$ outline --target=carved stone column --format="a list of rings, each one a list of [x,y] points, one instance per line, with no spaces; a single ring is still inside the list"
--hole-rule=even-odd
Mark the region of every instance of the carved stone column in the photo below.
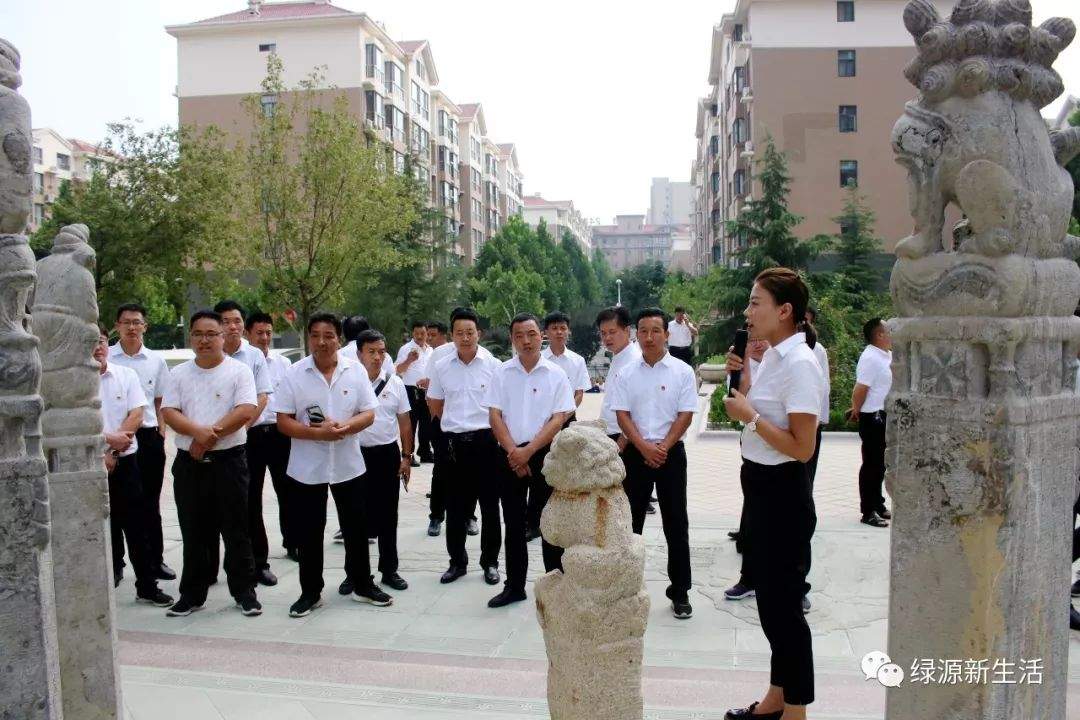
[[[983,720],[1065,720],[1072,509],[1077,487],[1077,422],[1080,412],[1075,383],[1080,320],[1072,315],[1080,296],[1080,270],[1075,261],[1076,238],[1067,237],[1073,184],[1061,166],[1080,150],[1080,131],[1050,135],[1038,111],[1063,90],[1051,63],[1076,34],[1072,22],[1058,17],[1033,28],[1028,0],[960,0],[947,20],[926,0],[911,0],[903,17],[920,50],[904,74],[921,91],[894,128],[893,145],[899,162],[909,168],[914,234],[899,243],[891,287],[898,318],[892,321],[894,382],[888,405],[888,488],[894,500],[888,653],[909,675],[903,686],[888,690],[887,719],[976,718]],[[945,209],[954,203],[966,218],[957,228],[944,227]],[[959,682],[947,682],[949,660],[961,663]]]
[[[41,447],[39,418],[42,412],[42,400],[38,393],[41,374],[36,338],[31,334],[26,302],[36,280],[34,257],[23,232],[30,212],[32,181],[30,108],[16,90],[21,85],[19,51],[0,38],[0,231],[0,645],[3,662],[0,671],[0,716],[32,720],[57,720],[62,717],[50,540],[48,490]]]
[[[48,468],[53,527],[55,588],[62,601],[56,604],[64,714],[82,720],[113,720],[122,706],[114,648],[116,643],[110,537],[108,526],[108,488],[102,458],[104,446],[99,396],[99,369],[91,354],[98,340],[95,282],[90,271],[95,259],[84,224],[64,227],[54,240],[52,254],[38,262],[38,284],[32,308],[35,332],[40,340],[44,369],[42,389],[46,409],[41,420]]]

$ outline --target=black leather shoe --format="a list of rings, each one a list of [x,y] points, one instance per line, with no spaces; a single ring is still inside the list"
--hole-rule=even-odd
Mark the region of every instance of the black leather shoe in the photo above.
[[[651,514],[656,514],[657,510],[654,504],[650,502],[647,506],[646,510],[646,514],[653,515]]]
[[[347,596],[352,595],[355,589],[353,582],[349,578],[345,578],[339,586],[338,591],[340,595]]]
[[[397,573],[383,574],[381,578],[381,583],[398,591],[405,591],[408,587],[408,583]]]
[[[155,568],[155,577],[159,580],[164,580],[168,581],[175,580],[177,576],[174,570],[173,570],[166,564],[162,561],[161,565]]]
[[[889,527],[889,523],[875,512],[863,516],[860,521],[861,523],[880,528],[885,528]]]
[[[448,570],[444,572],[440,578],[440,583],[445,584],[451,583],[466,574],[465,568],[462,568],[451,565]]]
[[[530,527],[526,531],[525,536],[526,542],[530,542],[535,539],[541,537],[541,533],[539,529]]]
[[[295,562],[299,562],[299,553],[297,548],[286,548],[286,552],[285,556],[286,558]]]
[[[496,608],[503,607],[507,605],[527,599],[527,596],[524,590],[512,590],[507,588],[487,602],[489,608]]]
[[[730,539],[738,542],[741,537],[739,531],[731,531],[727,533],[727,534]]]
[[[255,578],[258,583],[265,586],[275,586],[278,582],[278,578],[271,572],[269,568],[263,568],[256,570]]]
[[[1070,603],[1070,628],[1073,630],[1080,630],[1080,613]]]
[[[499,583],[501,579],[499,571],[497,567],[488,567],[484,569],[484,578],[486,583],[490,585],[495,585]]]
[[[411,458],[410,463],[411,467],[418,467],[420,466],[420,462],[415,456]]]
[[[891,513],[883,506],[877,512],[878,516],[886,520],[890,520],[892,517]]]
[[[783,710],[775,712],[759,714],[753,712],[759,703],[755,702],[746,708],[738,709],[733,709],[726,712],[724,718],[726,720],[780,720],[783,714]]]

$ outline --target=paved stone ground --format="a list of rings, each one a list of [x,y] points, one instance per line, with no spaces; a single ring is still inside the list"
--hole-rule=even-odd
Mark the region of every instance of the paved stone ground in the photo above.
[[[223,580],[211,590],[206,610],[186,618],[167,618],[162,610],[136,604],[130,577],[117,591],[124,704],[128,720],[332,720],[361,717],[371,720],[546,717],[544,646],[531,601],[498,610],[487,609],[485,601],[499,590],[484,584],[478,568],[449,587],[437,580],[447,564],[444,539],[426,536],[429,464],[415,470],[409,493],[402,496],[399,541],[401,573],[411,584],[388,609],[359,605],[335,593],[342,576],[343,546],[330,542],[335,522],[328,522],[324,607],[305,619],[289,619],[287,609],[298,595],[297,565],[283,558],[276,526],[276,501],[268,481],[264,507],[271,536],[271,566],[280,579],[278,587],[258,589],[266,612],[259,618],[243,618],[234,607]],[[768,648],[753,601],[725,602],[721,593],[738,577],[739,557],[725,533],[737,525],[741,503],[737,436],[702,431],[701,413],[688,439],[694,618],[675,621],[666,598],[666,552],[658,515],[648,518],[646,580],[653,602],[646,639],[644,683],[648,719],[722,719],[724,709],[758,699],[768,682]],[[885,689],[862,678],[858,665],[865,652],[886,648],[889,530],[871,530],[857,521],[858,438],[833,434],[824,439],[815,494],[819,519],[810,578],[817,693],[811,716],[823,720],[866,720],[884,716]],[[180,535],[169,482],[163,501],[168,564],[181,569]],[[1070,649],[1070,711],[1080,709],[1080,633],[1072,634]],[[531,579],[543,570],[538,540],[530,545]],[[579,416],[596,417],[601,396],[587,395]],[[479,557],[478,538],[468,538],[470,556]],[[165,590],[176,595],[176,583],[164,583]]]

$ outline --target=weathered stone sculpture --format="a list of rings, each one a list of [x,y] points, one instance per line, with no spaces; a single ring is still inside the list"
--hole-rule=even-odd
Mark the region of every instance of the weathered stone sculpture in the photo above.
[[[554,571],[537,580],[535,592],[538,616],[544,635],[548,658],[548,705],[552,720],[639,720],[643,715],[641,680],[644,635],[650,602],[644,587],[645,546],[642,537],[632,534],[629,504],[622,487],[624,468],[616,447],[599,425],[576,423],[558,434],[544,463],[544,475],[554,490],[541,517],[541,529],[546,540],[566,549],[562,559],[563,572]]]
[[[32,309],[35,332],[40,340],[44,369],[41,388],[45,403],[42,425],[52,507],[55,587],[63,601],[57,604],[62,696],[65,716],[89,720],[115,719],[120,706],[118,677],[114,651],[115,641],[110,541],[106,523],[108,512],[107,482],[102,461],[104,444],[98,394],[99,370],[91,355],[98,338],[96,293],[93,275],[94,251],[87,243],[88,231],[82,224],[64,227],[54,240],[52,254],[38,262],[38,282]]]
[[[39,391],[41,371],[36,338],[31,334],[26,302],[36,279],[34,257],[23,232],[30,210],[30,113],[26,101],[16,92],[21,83],[18,50],[0,38],[0,242],[0,649],[0,717],[33,720],[50,720],[61,717],[58,657],[50,550],[50,520],[45,461],[42,455],[39,420],[43,407]]]
[[[1062,165],[1080,151],[1080,131],[1050,134],[1038,111],[1063,90],[1051,63],[1076,35],[1073,22],[1058,17],[1033,28],[1028,0],[959,0],[948,19],[941,18],[928,0],[910,0],[903,18],[919,49],[904,75],[922,91],[895,125],[892,147],[909,174],[914,233],[899,244],[890,287],[899,317],[893,321],[894,381],[888,409],[888,488],[895,500],[888,654],[910,674],[914,663],[985,662],[988,669],[982,681],[913,683],[888,691],[888,720],[923,720],[933,717],[1064,720],[1067,673],[1067,625],[1071,516],[1077,473],[1077,419],[1080,414],[1075,385],[1080,319],[1071,316],[1080,297],[1077,239],[1067,236],[1073,185]],[[944,227],[947,206],[955,204],[966,218],[953,230]],[[1033,661],[1041,661],[1040,684],[1022,679]],[[993,682],[999,667],[1012,681]]]

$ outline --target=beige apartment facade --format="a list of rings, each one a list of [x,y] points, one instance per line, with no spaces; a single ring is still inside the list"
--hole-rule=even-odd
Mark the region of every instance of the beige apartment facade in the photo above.
[[[283,98],[259,93],[270,53],[282,60],[284,86],[295,87],[318,67],[328,100],[343,95],[348,107],[373,135],[386,144],[397,170],[404,171],[410,158],[415,176],[426,186],[430,206],[441,210],[460,261],[470,264],[486,236],[477,244],[473,235],[470,159],[463,149],[460,125],[468,114],[443,92],[428,41],[395,41],[378,22],[366,14],[337,7],[326,0],[308,0],[297,2],[264,2],[249,0],[245,9],[212,18],[165,28],[177,41],[178,73],[177,94],[180,125],[217,126],[239,138],[247,138],[251,124],[243,105],[245,98],[257,96],[264,112],[270,112]],[[502,218],[489,218],[486,205],[477,228],[487,229]],[[479,138],[484,147],[497,148],[484,134]],[[520,167],[515,169],[519,189],[521,177]]]
[[[112,161],[113,155],[93,144],[73,138],[67,138],[52,128],[33,128],[32,133],[32,164],[33,168],[32,211],[28,226],[28,232],[33,233],[50,217],[52,204],[57,199],[63,182],[88,182],[103,163]]]
[[[535,229],[543,220],[555,243],[560,242],[564,234],[568,232],[577,242],[586,256],[591,258],[593,249],[592,238],[592,227],[570,200],[546,200],[539,193],[523,197],[522,214],[524,222]]]
[[[647,215],[617,215],[613,225],[592,225],[592,244],[596,251],[602,254],[613,271],[617,272],[643,264],[657,262],[672,270],[690,270],[693,260],[687,256],[691,247],[691,227],[687,225],[653,225],[646,222]]]
[[[697,154],[691,169],[693,181],[692,244],[700,262],[733,266],[747,241],[726,231],[727,222],[736,219],[760,190],[753,176],[768,136],[786,156],[791,177],[790,210],[804,218],[794,233],[803,238],[840,232],[834,218],[841,213],[846,183],[854,181],[877,216],[876,230],[890,253],[896,242],[910,232],[906,174],[889,151],[891,129],[904,106],[917,93],[900,72],[914,55],[914,46],[901,21],[905,0],[739,0],[735,9],[714,28],[709,72],[710,94],[697,102]],[[948,2],[934,0],[943,9]]]

